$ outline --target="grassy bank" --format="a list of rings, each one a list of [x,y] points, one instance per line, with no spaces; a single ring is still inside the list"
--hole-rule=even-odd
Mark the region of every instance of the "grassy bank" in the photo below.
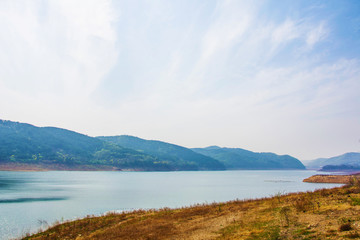
[[[339,188],[319,190],[314,192],[299,193],[284,195],[279,194],[272,197],[254,200],[240,200],[223,203],[200,205],[178,209],[142,210],[119,214],[112,213],[99,217],[87,217],[83,219],[64,223],[56,225],[45,231],[34,235],[25,237],[24,239],[149,239],[343,239],[360,238],[360,185],[357,180],[350,185]]]

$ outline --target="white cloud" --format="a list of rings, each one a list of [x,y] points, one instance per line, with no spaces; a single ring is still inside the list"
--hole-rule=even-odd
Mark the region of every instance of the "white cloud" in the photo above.
[[[317,43],[325,39],[328,35],[329,31],[324,22],[322,22],[316,27],[315,27],[307,33],[306,40],[307,45],[311,48]]]
[[[299,27],[298,25],[294,23],[295,22],[287,18],[282,24],[278,26],[274,29],[272,34],[271,39],[274,43],[274,44],[278,45],[283,43],[297,38],[300,36]]]
[[[292,154],[299,157],[319,154],[314,143],[308,140],[315,134],[318,141],[324,141],[336,149],[336,138],[326,138],[336,133],[325,134],[333,129],[340,136],[353,136],[349,129],[340,125],[352,122],[357,116],[360,60],[330,55],[324,56],[319,43],[329,44],[328,38],[335,40],[329,19],[304,16],[302,10],[293,14],[275,6],[263,5],[263,1],[246,1],[189,2],[147,1],[143,2],[79,1],[24,1],[23,5],[12,1],[0,1],[0,43],[2,47],[0,54],[0,108],[7,118],[42,125],[53,125],[95,135],[130,134],[147,138],[158,139],[193,147],[213,144]],[[349,117],[344,120],[335,121],[345,115]],[[94,104],[94,94],[100,101]]]
[[[231,55],[232,48],[242,40],[244,35],[249,29],[253,21],[256,16],[255,7],[253,4],[247,4],[243,2],[231,1],[219,1],[215,10],[208,28],[203,35],[200,44],[201,51],[196,63],[193,68],[191,73],[186,81],[188,85],[188,91],[192,94],[200,89],[206,80],[208,83],[211,79],[205,79],[209,69],[216,67],[220,69],[219,63],[222,64],[222,60],[227,59],[229,55]]]
[[[31,97],[36,96],[42,98],[42,93],[54,94],[60,97],[67,97],[73,100],[78,100],[86,97],[94,91],[105,75],[114,64],[117,56],[116,37],[115,30],[112,25],[115,20],[115,14],[112,9],[110,1],[98,1],[27,1],[23,4],[13,1],[2,1],[0,9],[0,30],[0,44],[4,50],[0,55],[1,68],[0,73],[0,78],[4,86],[23,93]]]
[[[325,108],[331,106],[327,115],[323,115],[322,118],[330,117],[340,113],[345,109],[356,110],[356,105],[348,105],[352,100],[357,98],[358,94],[356,90],[360,87],[359,77],[360,71],[360,64],[358,60],[352,60],[340,59],[335,62],[306,68],[297,66],[293,66],[286,68],[270,68],[261,70],[255,78],[255,82],[258,82],[257,89],[262,92],[261,104],[276,104],[280,107],[285,105],[297,109],[303,109],[298,113],[310,116],[315,116]]]

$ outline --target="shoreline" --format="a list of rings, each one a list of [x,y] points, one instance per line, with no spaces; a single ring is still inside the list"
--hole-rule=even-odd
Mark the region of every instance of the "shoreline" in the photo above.
[[[331,239],[358,238],[360,229],[360,184],[326,189],[322,189],[309,192],[300,192],[247,200],[237,200],[220,203],[204,204],[199,204],[188,207],[177,208],[173,209],[169,208],[142,210],[118,213],[110,212],[100,216],[90,216],[73,221],[68,221],[50,226],[47,230],[31,235],[24,236],[24,239],[75,239],[79,240],[86,239],[303,239],[304,235],[310,239]],[[345,216],[347,221],[338,221],[344,218]]]
[[[35,172],[56,171],[128,171],[123,169],[118,169],[114,167],[108,166],[98,165],[100,166],[86,165],[75,165],[71,167],[65,165],[59,164],[37,164],[17,163],[1,163],[0,166],[0,171],[8,171],[29,172]]]
[[[360,181],[360,173],[358,172],[356,172],[356,173],[340,175],[333,175],[329,174],[329,175],[322,174],[314,175],[310,177],[303,180],[303,182],[314,183],[334,183],[345,184],[349,184],[353,181]]]
[[[4,172],[0,174],[5,180],[8,176],[10,180],[16,180],[19,176],[23,181],[27,176],[32,177],[28,180],[37,179],[37,175],[43,180],[35,182],[42,182],[46,183],[47,178],[51,179],[55,178],[55,179],[68,181],[74,177],[79,180],[80,186],[82,185],[81,181],[84,179],[97,179],[96,175],[99,176],[99,180],[102,181],[102,179],[124,179],[122,180],[139,178],[136,176],[141,176],[140,180],[141,179],[149,179],[151,176],[160,177],[162,183],[163,182],[171,188],[165,192],[172,191],[174,188],[175,194],[173,195],[169,195],[168,202],[162,200],[162,204],[147,204],[152,202],[150,201],[143,201],[141,202],[145,204],[137,204],[137,207],[152,206],[152,208],[157,207],[165,207],[167,206],[173,208],[175,207],[190,206],[190,204],[203,203],[210,202],[208,203],[217,202],[224,202],[236,199],[252,199],[272,196],[276,194],[281,194],[288,193],[291,191],[300,191],[301,188],[303,192],[304,191],[311,191],[315,189],[314,185],[302,183],[302,180],[306,177],[316,174],[314,171],[295,171],[227,171],[222,171],[221,173],[211,172],[202,173],[200,172],[192,172],[190,173],[182,172],[152,173],[139,173],[135,172],[131,173],[127,173],[103,172],[72,172],[71,171],[65,172],[38,172],[38,173]],[[196,181],[196,179],[204,179],[202,178],[197,178],[201,175],[206,177],[211,183],[215,183],[208,186],[218,186],[216,184],[218,180],[212,176],[222,176],[226,179],[226,176],[240,176],[238,183],[241,185],[245,184],[249,186],[247,189],[241,190],[236,193],[239,188],[232,188],[232,190],[226,192],[230,192],[231,197],[221,197],[224,187],[227,188],[228,184],[232,185],[235,181],[232,180],[224,185],[218,187],[219,193],[213,196],[217,199],[209,200],[213,198],[202,198],[202,200],[196,201],[192,200],[185,204],[181,203],[175,205],[171,203],[172,199],[179,198],[186,195],[176,194],[176,192],[182,191],[180,187],[184,184],[179,181],[175,181],[180,183],[174,185],[178,187],[171,187],[172,178],[174,175],[174,179],[183,179],[189,183],[185,185],[191,188]],[[102,199],[105,201],[92,201],[94,202],[93,206],[100,209],[100,211],[87,211],[82,216],[82,213],[78,214],[76,209],[68,211],[68,215],[63,217],[66,219],[71,219],[75,216],[80,217],[85,217],[86,214],[101,214],[105,212],[101,210],[102,207],[108,211],[118,209],[128,211],[135,210],[131,208],[124,207],[123,201],[119,201],[119,203],[114,202],[114,207],[108,207],[107,204],[103,204],[108,200],[114,196],[121,198],[122,196],[110,193],[108,194],[101,194],[101,196],[106,196]],[[287,180],[294,180],[295,176],[296,178],[296,185],[304,186],[298,189],[291,187],[281,191],[277,189],[274,183],[268,184],[275,187],[274,191],[268,191],[269,188],[263,189],[266,191],[266,195],[261,189],[263,188],[262,185],[269,185],[265,182],[269,181],[273,181],[278,182],[280,179],[280,186],[284,186],[283,185],[282,181]],[[252,192],[256,192],[251,188],[252,183],[249,181],[247,181],[248,177],[240,177],[245,176],[244,174],[251,176],[262,176],[258,186],[257,189],[260,189],[260,191],[255,190],[261,195],[256,194],[252,194]],[[37,230],[38,228],[36,220],[37,218],[42,219],[48,219],[45,217],[41,217],[44,215],[34,213],[30,215],[29,214],[27,222],[33,222],[35,227],[30,229],[32,232]],[[107,188],[102,183],[100,187],[94,188],[94,191],[91,191],[91,196],[98,196],[96,192],[100,192],[104,193],[103,189]],[[61,212],[58,214],[48,223],[53,223],[57,219],[62,219]],[[67,196],[71,199],[75,199],[77,194],[61,194],[61,196]],[[129,198],[132,201],[141,201],[136,196],[132,194]],[[16,216],[22,212],[26,212],[26,208],[23,208],[21,212],[14,211],[11,216]],[[188,180],[187,175],[194,176],[193,182]],[[153,193],[159,191],[157,187],[151,188]],[[159,195],[154,195],[155,203],[160,203],[157,199]],[[116,183],[125,183],[128,181],[110,181]],[[143,199],[147,199],[147,195],[141,194]],[[58,203],[62,206],[68,204],[64,200],[64,203]],[[55,184],[57,187],[60,184],[52,181],[48,181]],[[54,193],[44,194],[45,195],[53,196]],[[80,189],[87,189],[83,185]],[[66,176],[66,179],[61,177],[60,179],[59,176]],[[191,194],[187,196],[194,199]],[[63,210],[67,211],[67,209],[72,209],[67,207]],[[48,204],[44,201],[44,207]],[[160,183],[158,180],[153,183]],[[165,182],[169,178],[169,183]],[[195,191],[194,195],[200,191]],[[289,183],[290,186],[295,183]],[[331,187],[323,185],[322,187]],[[145,192],[148,190],[142,188]],[[10,216],[8,220],[13,219]],[[247,191],[248,194],[242,193]],[[156,184],[152,184],[152,186],[156,186]],[[133,205],[131,201],[129,205]],[[185,176],[186,178],[181,177],[181,176]],[[95,176],[90,178],[89,176]],[[179,175],[181,178],[178,178]],[[61,181],[60,186],[62,185]],[[232,177],[229,179],[233,179]],[[131,190],[135,188],[131,188]],[[39,204],[43,204],[39,202]],[[11,224],[15,226],[17,225]],[[146,178],[141,177],[143,176]],[[201,189],[198,190],[202,191]],[[86,199],[83,200],[87,201]],[[94,209],[93,207],[90,208]],[[160,201],[160,195],[159,198]]]
[[[135,169],[130,168],[126,169],[121,169],[116,167],[104,165],[75,165],[71,166],[62,164],[55,164],[49,163],[51,164],[42,163],[38,164],[18,163],[12,163],[6,162],[8,163],[0,163],[0,171],[8,171],[29,172],[33,172],[56,171],[112,171],[135,172],[167,172],[190,171],[237,171],[241,170],[246,171],[274,171],[278,170],[281,171],[285,170],[292,171],[306,171],[311,169],[282,168],[276,169],[235,169],[213,170],[157,170]]]

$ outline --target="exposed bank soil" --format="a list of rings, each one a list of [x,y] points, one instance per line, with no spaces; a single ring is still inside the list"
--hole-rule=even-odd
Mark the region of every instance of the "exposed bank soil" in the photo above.
[[[333,183],[348,184],[352,181],[360,180],[360,173],[356,173],[358,174],[346,175],[315,175],[310,177],[303,180],[303,182],[318,183]]]
[[[56,164],[37,164],[15,163],[0,163],[0,171],[119,171],[119,169],[110,166],[94,165],[74,165],[68,166],[70,165]]]

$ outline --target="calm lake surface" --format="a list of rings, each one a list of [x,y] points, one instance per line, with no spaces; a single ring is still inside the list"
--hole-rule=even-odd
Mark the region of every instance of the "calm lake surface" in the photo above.
[[[208,203],[226,201],[237,199],[244,199],[266,197],[281,193],[304,191],[341,186],[337,184],[323,184],[303,183],[302,179],[318,173],[314,171],[282,171],[210,171],[188,172],[82,172],[70,171],[28,172],[12,172],[0,171],[0,239],[9,239],[18,237],[28,232],[33,232],[55,222],[65,220],[80,218],[90,214],[98,215],[112,210],[125,211],[140,209],[168,207],[174,208],[198,203]]]

